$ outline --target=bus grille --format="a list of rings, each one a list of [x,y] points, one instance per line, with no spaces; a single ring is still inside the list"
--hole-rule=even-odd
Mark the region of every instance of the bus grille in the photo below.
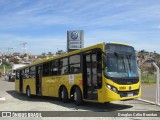
[[[139,91],[139,89],[131,91],[118,91],[118,93],[120,96],[121,97],[128,97],[128,96],[130,93],[134,95],[132,96],[134,96],[138,95]]]

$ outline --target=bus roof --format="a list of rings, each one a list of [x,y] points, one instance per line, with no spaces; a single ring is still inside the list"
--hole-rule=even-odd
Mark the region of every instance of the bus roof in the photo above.
[[[106,43],[102,43],[94,45],[88,47],[77,50],[76,50],[66,53],[58,55],[52,57],[46,58],[36,61],[33,63],[29,65],[24,66],[17,69],[15,70],[19,70],[29,67],[36,65],[41,64],[45,62],[47,62],[61,58],[71,55],[73,55],[77,53],[84,52],[82,51],[87,51],[91,49],[98,48],[103,48]],[[107,43],[110,44],[116,44],[129,46],[129,45],[121,43],[115,42],[111,42],[113,43]]]
[[[101,48],[102,47],[104,43],[99,43],[101,44],[98,44],[84,48],[77,50],[72,51],[67,53],[62,54],[47,58],[42,59],[34,62],[32,64],[21,67],[15,70],[21,70],[21,69],[36,65],[46,62],[54,60],[65,57],[69,55],[73,55],[77,53],[84,52],[82,51],[87,51],[91,49],[97,48]]]
[[[118,42],[112,42],[107,44],[114,44],[121,45],[130,46],[130,45],[124,43]],[[131,46],[131,47],[132,47],[133,46]]]

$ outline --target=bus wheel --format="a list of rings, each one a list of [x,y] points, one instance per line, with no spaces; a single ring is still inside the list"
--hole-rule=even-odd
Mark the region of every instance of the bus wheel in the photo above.
[[[77,106],[82,105],[83,102],[82,93],[81,91],[77,86],[74,93],[74,99]]]
[[[29,87],[27,87],[26,92],[27,97],[30,98],[31,96],[31,92]]]
[[[61,91],[61,96],[60,96],[63,102],[66,103],[68,100],[68,93],[66,88],[64,86]]]

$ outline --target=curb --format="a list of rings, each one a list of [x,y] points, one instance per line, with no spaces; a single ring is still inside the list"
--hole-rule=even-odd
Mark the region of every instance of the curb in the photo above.
[[[153,102],[139,98],[137,99],[136,100],[148,103],[159,106],[160,108],[160,104],[155,104],[157,103]]]

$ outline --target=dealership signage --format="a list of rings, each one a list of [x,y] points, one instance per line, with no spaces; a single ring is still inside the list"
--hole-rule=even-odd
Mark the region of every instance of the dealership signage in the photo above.
[[[84,47],[84,34],[83,30],[74,30],[72,31],[67,31],[67,51],[69,52],[75,50],[80,49]]]

